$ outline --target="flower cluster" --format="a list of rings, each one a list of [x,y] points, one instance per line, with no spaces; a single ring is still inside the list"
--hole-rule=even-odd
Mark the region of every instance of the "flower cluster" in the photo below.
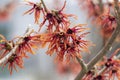
[[[30,57],[26,54],[29,53],[34,54],[36,53],[32,50],[35,49],[39,49],[42,45],[42,47],[46,46],[47,43],[48,49],[46,53],[51,56],[51,55],[56,54],[55,62],[56,61],[59,63],[66,62],[64,63],[76,62],[76,57],[81,58],[82,58],[81,53],[84,52],[90,53],[91,52],[87,49],[92,45],[92,43],[85,39],[85,36],[91,32],[87,32],[88,28],[85,28],[86,25],[85,24],[81,24],[74,26],[71,28],[70,29],[71,23],[69,19],[71,17],[76,18],[74,17],[77,17],[72,14],[65,14],[63,11],[66,5],[66,0],[64,3],[63,7],[59,10],[50,10],[46,7],[45,3],[41,0],[41,2],[37,3],[31,2],[29,1],[28,0],[26,5],[32,6],[32,8],[25,12],[24,15],[26,14],[30,14],[34,13],[34,16],[35,24],[38,24],[40,28],[39,28],[38,32],[35,33],[37,34],[29,33],[29,35],[8,41],[1,35],[1,36],[0,50],[2,50],[0,57],[1,59],[5,57],[12,51],[13,48],[17,46],[17,47],[14,52],[6,61],[3,65],[3,67],[7,66],[8,64],[8,68],[10,72],[11,75],[14,68],[17,71],[16,67],[23,68],[23,59]],[[41,30],[43,26],[47,25],[47,29],[46,33],[40,33]],[[42,22],[39,21],[41,14],[43,17],[43,18]]]
[[[0,8],[0,22],[8,21],[11,17],[11,16],[14,11],[16,7],[17,2],[16,4],[17,1],[13,0],[3,6],[2,7],[4,8]]]
[[[12,75],[13,68],[14,69],[17,71],[16,65],[17,66],[20,68],[23,68],[23,57],[17,54],[12,54],[8,60],[3,64],[3,69],[7,64],[8,66],[8,70],[10,71],[10,75]]]
[[[92,44],[88,41],[83,39],[85,38],[84,37],[90,32],[84,32],[84,33],[82,32],[88,29],[86,28],[82,27],[86,25],[84,25],[80,24],[76,26],[72,27],[74,28],[69,28],[71,23],[70,22],[69,17],[76,17],[72,14],[65,14],[63,11],[66,5],[66,1],[65,0],[63,7],[59,10],[51,10],[47,9],[47,8],[43,2],[39,3],[39,8],[41,9],[37,10],[39,9],[36,10],[37,6],[38,8],[38,3],[34,4],[36,3],[29,2],[29,4],[32,4],[33,8],[26,12],[25,14],[30,12],[34,10],[36,14],[36,11],[40,11],[39,12],[39,14],[41,10],[43,12],[43,16],[44,18],[43,22],[40,23],[40,27],[39,32],[43,26],[47,23],[47,33],[41,35],[42,43],[41,45],[44,46],[47,44],[48,44],[48,49],[46,53],[50,55],[51,55],[55,53],[57,54],[57,56],[55,60],[58,61],[64,61],[68,63],[69,63],[71,59],[72,59],[76,60],[76,56],[77,57],[81,58],[81,54],[80,53],[84,51],[89,52],[88,47]],[[39,16],[35,14],[35,20],[37,17],[37,22],[39,17]],[[48,37],[43,37],[46,36]]]
[[[16,66],[20,67],[18,68],[23,68],[23,63],[24,65],[23,58],[28,58],[27,53],[28,52],[34,54],[33,49],[32,51],[33,48],[37,49],[39,47],[40,43],[40,35],[36,34],[33,35],[31,35],[24,37],[22,37],[18,38],[23,40],[18,43],[17,40],[15,43],[14,39],[10,41],[7,41],[4,36],[0,35],[1,38],[0,43],[0,51],[1,49],[0,54],[0,59],[4,58],[4,57],[10,53],[8,52],[12,52],[11,51],[14,47],[15,45],[19,45],[18,46],[14,53],[9,57],[7,61],[2,64],[3,68],[8,65],[8,69],[10,72],[11,75],[14,68],[17,72],[17,70]]]
[[[98,18],[98,23],[100,24],[101,28],[101,32],[103,36],[103,37],[108,38],[111,36],[117,25],[116,18],[110,14],[109,10],[107,13],[105,13],[101,14]]]
[[[38,46],[40,46],[41,41],[40,43],[41,40],[40,39],[41,35],[37,35],[39,34],[35,35],[30,35],[26,37],[24,37],[22,43],[20,43],[18,49],[16,51],[17,53],[22,55],[24,57],[29,57],[27,56],[26,56],[26,52],[28,52],[32,54],[36,54],[35,53],[32,49],[32,48],[37,49],[38,49]]]
[[[114,56],[118,53],[118,52],[120,49],[118,48],[112,55],[111,57],[107,59],[105,56],[103,60],[101,60],[97,65],[96,63],[95,69],[91,70],[84,76],[82,80],[119,80],[120,78],[120,67],[119,69],[120,65],[120,61],[118,56],[118,58]]]
[[[45,43],[42,44],[44,45],[48,43],[49,44],[48,47],[47,54],[52,55],[54,53],[58,54],[57,55],[56,60],[61,61],[65,61],[69,63],[69,62],[71,59],[71,58],[75,60],[76,60],[76,56],[80,58],[81,58],[81,57],[80,53],[84,51],[88,52],[89,53],[88,47],[91,45],[92,45],[89,41],[85,40],[84,41],[84,37],[90,32],[83,32],[88,29],[83,27],[85,25],[79,24],[79,25],[72,27],[74,28],[69,28],[65,31],[56,32],[43,34],[43,36],[49,36],[45,38],[45,37],[41,40]]]
[[[75,26],[71,27],[70,17],[74,18],[77,17],[72,14],[68,14],[64,13],[64,10],[66,6],[66,1],[65,1],[63,6],[61,9],[57,10],[49,10],[45,4],[43,0],[40,1],[42,2],[36,3],[28,1],[26,5],[32,6],[32,8],[25,12],[24,15],[26,14],[30,14],[34,13],[34,23],[39,25],[39,29],[37,33],[33,31],[28,34],[24,35],[23,37],[15,38],[11,40],[8,41],[3,35],[0,35],[0,63],[2,63],[0,66],[4,68],[7,66],[10,73],[11,75],[13,71],[13,69],[17,71],[17,67],[22,68],[24,67],[24,63],[23,59],[29,57],[27,53],[34,54],[35,54],[34,49],[39,49],[39,48],[47,46],[48,48],[46,52],[46,54],[50,55],[51,57],[54,53],[56,55],[54,60],[58,63],[57,66],[61,73],[67,72],[71,71],[70,70],[76,74],[78,74],[78,71],[83,69],[84,71],[84,66],[85,64],[85,68],[88,73],[84,76],[82,80],[113,80],[117,79],[120,80],[120,60],[116,57],[115,57],[118,52],[120,49],[118,49],[114,52],[110,58],[101,60],[100,63],[96,64],[93,69],[89,70],[89,63],[87,66],[83,61],[79,61],[82,57],[82,52],[90,53],[89,49],[89,45],[90,46],[94,45],[89,41],[85,39],[86,35],[90,33],[91,32],[85,31],[89,28],[85,28],[86,24],[79,24]],[[115,17],[110,13],[112,7],[113,9],[113,4],[107,2],[107,6],[105,6],[102,2],[102,0],[98,0],[99,2],[100,3],[95,2],[92,0],[85,0],[83,1],[85,5],[84,7],[88,10],[90,19],[92,17],[97,23],[98,24],[100,24],[102,33],[105,38],[109,38],[113,32],[117,25],[117,21]],[[40,32],[43,27],[43,26],[47,26],[47,30],[46,33],[40,33]],[[43,17],[41,23],[40,20],[41,16]],[[109,49],[110,45],[107,46],[106,49]],[[105,13],[107,8],[108,9],[109,9],[107,13]],[[76,63],[77,59],[79,63],[80,64]],[[1,11],[0,13],[0,20],[1,18]],[[95,64],[91,62],[92,66]],[[115,41],[111,39],[110,41]],[[107,44],[113,44],[111,43],[113,42],[109,43]],[[3,17],[7,15],[5,13],[5,15]]]
[[[41,12],[45,15],[44,11],[41,5],[41,3],[35,3],[28,1],[27,0],[27,5],[33,6],[32,7],[32,8],[24,13],[24,15],[27,14],[32,14],[34,11],[34,16],[35,22],[36,24],[40,24],[39,23],[40,14]]]
[[[114,6],[113,2],[108,1],[108,0],[105,2],[102,0],[97,0],[99,1],[93,0],[84,0],[86,1],[79,0],[80,3],[84,2],[82,3],[84,4],[81,4],[83,8],[86,8],[87,12],[88,14],[89,12],[88,16],[91,20],[91,18],[93,19],[91,21],[95,24],[96,24],[100,27],[97,29],[100,29],[100,32],[103,37],[104,41],[105,41],[109,38],[110,38],[113,32],[116,28],[117,22],[116,24],[116,19],[114,11]]]
[[[7,41],[4,36],[0,34],[0,39],[1,37],[0,44],[0,50],[1,56],[0,54],[0,59],[4,57],[2,56],[4,56],[9,52],[10,52],[13,47],[14,47],[14,43],[11,41]]]
[[[88,14],[88,18],[92,18],[94,22],[95,18],[97,18],[102,12],[102,10],[97,1],[93,0],[78,0],[79,4],[82,8],[82,9],[86,10],[86,11]],[[104,7],[103,4],[102,7]]]
[[[30,14],[34,12],[36,13],[34,13],[35,19],[35,23],[39,23],[40,14],[42,11],[44,19],[43,22],[42,21],[39,25],[40,27],[39,32],[41,29],[41,27],[43,27],[45,23],[49,23],[47,25],[47,30],[50,32],[54,32],[54,30],[58,30],[62,28],[63,29],[64,29],[71,24],[70,23],[70,22],[68,18],[70,17],[74,17],[75,16],[71,14],[67,14],[63,13],[63,9],[65,8],[66,2],[65,0],[63,7],[59,10],[49,10],[44,6],[40,5],[43,3],[37,3],[29,2],[28,1],[29,5],[33,6],[31,9],[24,13],[25,14],[29,13]]]

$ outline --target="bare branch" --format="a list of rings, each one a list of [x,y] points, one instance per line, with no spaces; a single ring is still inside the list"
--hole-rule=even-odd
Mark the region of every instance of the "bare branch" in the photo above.
[[[83,59],[81,59],[76,56],[77,61],[78,61],[82,68],[82,70],[83,68],[86,73],[87,70],[87,66],[85,62],[84,63]]]

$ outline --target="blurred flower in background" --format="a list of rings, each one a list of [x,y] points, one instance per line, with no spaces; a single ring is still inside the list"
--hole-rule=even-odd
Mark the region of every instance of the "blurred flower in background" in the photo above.
[[[4,22],[10,20],[11,16],[15,9],[17,3],[16,2],[18,1],[14,0],[12,1],[11,1],[4,5],[0,7],[0,22]]]

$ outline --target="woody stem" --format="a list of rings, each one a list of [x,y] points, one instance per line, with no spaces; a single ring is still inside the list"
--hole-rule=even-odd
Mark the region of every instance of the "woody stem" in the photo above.
[[[117,26],[111,37],[108,41],[107,44],[103,47],[104,48],[99,51],[101,52],[98,52],[96,56],[87,64],[87,70],[85,73],[84,69],[82,69],[75,79],[76,80],[81,80],[86,73],[100,60],[103,56],[107,54],[107,52],[111,50],[112,49],[110,49],[113,43],[120,32],[120,22],[119,24],[120,20],[120,13],[118,4],[118,0],[114,0],[116,13],[117,22]]]
[[[41,2],[43,6],[45,11],[48,13],[47,7],[46,6],[43,0],[41,0]]]
[[[17,43],[7,55],[1,59],[0,60],[0,64],[4,63],[6,61],[10,58],[13,53],[14,55],[16,50],[19,46],[19,44],[23,42],[23,38],[26,37],[31,34],[32,31],[33,33],[33,29],[28,28],[26,31],[25,35],[17,41]]]

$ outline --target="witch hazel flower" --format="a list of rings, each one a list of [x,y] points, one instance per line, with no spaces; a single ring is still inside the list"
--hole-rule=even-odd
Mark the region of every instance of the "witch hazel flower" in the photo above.
[[[109,38],[112,34],[116,27],[117,26],[116,19],[114,16],[110,14],[110,11],[109,11],[105,13],[103,13],[100,17],[99,15],[98,22],[100,24],[101,28],[102,35],[106,38]]]
[[[120,60],[118,59],[108,59],[108,61],[106,63],[106,67],[107,67],[105,72],[102,74],[107,75],[109,76],[107,76],[108,78],[109,79],[114,80],[115,78],[119,80],[120,78],[120,67],[119,69],[120,65],[119,62],[120,64]]]
[[[119,48],[116,50],[115,51],[111,56],[108,60],[107,58],[107,61],[105,63],[106,70],[104,71],[102,75],[106,76],[108,80],[109,79],[114,80],[116,79],[119,80],[120,78],[120,67],[119,69],[120,65],[120,61],[116,56],[117,54],[120,50],[120,48]]]
[[[62,61],[60,62],[64,61],[68,63],[72,60],[70,59],[76,60],[76,56],[80,58],[82,57],[81,54],[82,50],[83,51],[89,52],[88,47],[92,45],[91,44],[89,41],[85,40],[84,39],[85,35],[89,34],[87,33],[89,32],[84,32],[86,33],[82,32],[88,29],[86,28],[84,28],[83,25],[78,25],[72,28],[69,28],[65,31],[58,32],[48,33],[43,34],[42,36],[49,36],[45,38],[43,38],[43,43],[44,41],[43,45],[48,44],[48,47],[47,54],[52,55],[55,53],[56,53],[56,57],[55,61]]]
[[[86,8],[86,12],[89,13],[88,16],[88,18],[92,18],[94,21],[95,19],[96,18],[102,13],[100,7],[98,3],[97,3],[93,0],[77,0],[79,1],[79,5],[83,7],[81,8],[85,10]],[[104,5],[103,6],[104,8]]]
[[[8,70],[10,71],[10,75],[12,75],[12,72],[14,68],[17,72],[16,66],[21,67],[19,68],[23,68],[23,62],[22,58],[24,57],[20,56],[17,56],[17,54],[14,54],[10,56],[10,57],[5,63],[1,64],[3,67],[4,70],[4,67],[8,65]],[[1,49],[0,54],[0,59],[1,59],[7,55],[8,55],[8,54],[12,49],[14,46],[14,45],[13,41],[7,41],[3,35],[0,35],[1,38],[0,43],[0,51]]]
[[[120,67],[119,69],[120,65],[120,61],[116,56],[117,54],[120,50],[120,48],[119,48],[116,50],[115,51],[110,57],[111,58],[104,57],[100,62],[95,65],[96,66],[96,70],[94,70],[94,74],[93,75],[88,78],[90,79],[86,78],[89,76],[84,76],[83,80],[85,79],[85,80],[89,79],[87,80],[119,80],[120,78]]]
[[[43,15],[45,15],[44,10],[42,7],[42,4],[40,3],[36,3],[28,1],[27,2],[28,4],[26,5],[32,6],[32,8],[24,13],[24,16],[26,14],[30,14],[34,13],[34,17],[36,25],[37,24],[39,24],[39,21],[41,13],[43,13]]]
[[[72,14],[67,14],[63,13],[63,11],[66,5],[66,1],[65,1],[63,6],[62,9],[58,10],[50,10],[52,11],[47,10],[46,14],[43,21],[40,25],[40,29],[38,30],[41,30],[41,28],[47,21],[48,23],[47,27],[49,27],[46,29],[50,32],[52,32],[56,30],[59,31],[61,29],[66,29],[66,27],[70,25],[70,22],[69,17],[74,17],[75,19],[76,16]]]
[[[23,59],[23,57],[17,54],[12,54],[10,58],[3,64],[3,68],[8,65],[8,69],[10,73],[10,75],[12,75],[13,69],[17,71],[17,67],[22,68],[23,68],[23,62],[24,64]]]
[[[13,70],[16,70],[17,72],[17,67],[22,68],[23,68],[24,62],[23,63],[23,58],[28,58],[27,53],[35,54],[36,53],[32,50],[34,49],[38,49],[41,43],[41,38],[40,40],[41,35],[36,33],[32,33],[35,31],[31,30],[30,29],[29,34],[28,32],[25,36],[21,37],[16,37],[14,38],[10,41],[6,40],[6,38],[4,36],[0,35],[0,51],[1,49],[0,54],[1,52],[0,57],[0,59],[2,59],[7,56],[8,57],[7,61],[6,59],[3,63],[1,63],[2,68],[3,66],[3,70],[7,65],[8,67],[9,72],[10,70],[10,75],[12,74]],[[13,52],[12,53],[9,57],[8,56],[15,47],[16,47],[15,51]]]
[[[102,68],[98,70],[102,70],[103,66],[106,68],[101,72],[101,74],[95,76],[91,79],[98,80],[102,80],[100,79],[105,80],[119,80],[120,78],[120,68],[119,70],[120,64],[119,65],[120,61],[119,59],[111,58],[108,59],[103,62],[102,61],[101,67]],[[100,67],[100,66],[99,65],[99,67]]]
[[[0,34],[0,39],[1,37],[0,44],[0,58],[3,58],[6,54],[7,56],[7,52],[8,54],[12,49],[14,46],[14,45],[13,41],[8,41],[4,36]]]
[[[28,56],[26,54],[27,52],[33,54],[34,54],[36,53],[32,50],[34,49],[38,49],[40,45],[41,42],[40,37],[42,35],[36,34],[31,35],[33,34],[31,34],[23,38],[23,40],[19,45],[19,46],[16,51],[16,52],[22,56],[27,58]],[[22,37],[21,36],[21,38],[22,38]]]

